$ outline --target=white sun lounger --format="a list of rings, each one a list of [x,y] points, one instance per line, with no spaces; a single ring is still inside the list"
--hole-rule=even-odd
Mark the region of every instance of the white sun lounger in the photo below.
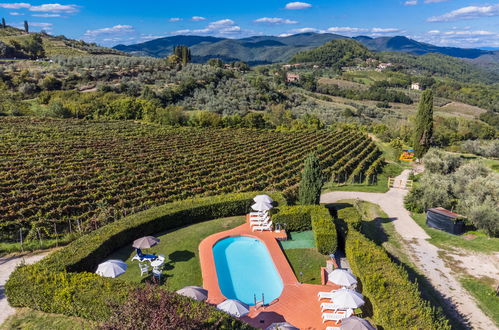
[[[332,299],[333,297],[333,295],[336,290],[330,290],[332,291],[324,292],[318,292],[318,300],[325,299]]]
[[[332,303],[321,303],[321,312],[324,312],[326,310],[331,310],[335,312],[342,307]]]
[[[252,212],[248,213],[250,214],[250,217],[259,217],[268,215],[268,211],[264,211],[260,212]]]
[[[272,221],[269,221],[267,224],[258,226],[253,226],[252,231],[265,231],[269,230],[269,232],[272,228]]]
[[[270,219],[270,217],[269,216],[262,218],[258,218],[250,219],[250,224],[261,224],[269,221]]]
[[[327,321],[335,321],[337,325],[337,323],[342,319],[350,317],[353,313],[354,312],[350,309],[349,309],[345,311],[344,310],[335,312],[336,313],[323,313],[322,315],[323,323],[325,323]]]

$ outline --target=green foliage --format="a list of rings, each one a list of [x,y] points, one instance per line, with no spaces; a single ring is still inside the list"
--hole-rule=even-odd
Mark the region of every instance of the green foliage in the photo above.
[[[499,113],[491,111],[487,111],[486,113],[483,113],[479,116],[480,120],[481,120],[498,130],[499,130]]]
[[[387,87],[377,86],[372,86],[365,90],[341,88],[336,84],[320,84],[317,88],[317,92],[329,95],[342,97],[354,100],[368,100],[381,101],[381,108],[388,108],[389,106],[388,102],[394,102],[408,104],[412,104],[413,102],[411,98],[404,93],[399,91],[388,89]],[[388,107],[385,105],[388,104]]]
[[[277,209],[277,213],[272,214],[272,219],[273,223],[278,223],[282,225],[288,232],[293,231],[299,232],[304,231],[310,230],[312,226],[310,214],[311,206],[282,206]]]
[[[359,62],[364,61],[368,58],[374,56],[369,50],[357,41],[350,39],[339,39],[337,40],[333,40],[324,44],[324,45],[312,50],[301,52],[294,55],[290,62],[293,63],[304,63],[311,62],[319,64],[323,66],[330,67],[336,70],[340,70],[342,67],[354,65]]]
[[[314,233],[316,246],[318,251],[323,254],[327,255],[331,254],[335,252],[338,244],[336,227],[334,223],[333,224],[333,219],[328,209],[322,206],[318,207],[314,207],[310,212],[312,227]]]
[[[410,281],[405,270],[391,261],[384,248],[375,244],[358,231],[362,223],[360,214],[352,207],[339,210],[337,222],[340,224],[339,228],[345,238],[345,252],[353,271],[362,283],[362,293],[369,302],[364,308],[372,317],[375,323],[385,329],[450,329],[448,321],[431,307],[429,303],[421,298],[417,284]]]
[[[308,205],[319,204],[321,190],[324,182],[324,177],[319,160],[314,152],[305,159],[304,168],[302,172],[302,177],[300,182],[299,191],[299,202],[303,205]]]
[[[191,59],[191,53],[189,48],[187,47],[189,46],[182,45],[178,45],[180,46],[175,46],[173,49],[173,54],[176,55],[182,64],[183,65],[190,63]]]
[[[76,316],[102,321],[108,319],[112,312],[112,306],[120,305],[127,301],[131,289],[139,288],[143,285],[100,277],[92,273],[102,259],[117,249],[133,241],[136,237],[148,235],[215,218],[246,213],[252,202],[252,197],[259,192],[253,192],[184,200],[150,209],[130,216],[118,222],[114,222],[78,239],[67,246],[51,254],[37,264],[21,266],[13,272],[5,286],[7,296],[10,304],[17,307],[24,306],[47,312]],[[208,305],[181,298],[177,311],[181,315],[187,311],[203,309],[211,315],[207,320],[208,324],[218,321],[223,315]],[[269,193],[271,197],[279,203],[286,204],[281,195]],[[234,322],[232,318],[225,316],[227,322]]]
[[[224,64],[224,63],[221,59],[217,58],[212,58],[207,61],[207,64],[213,67],[223,68]]]
[[[414,142],[413,142],[415,157],[420,158],[426,153],[430,146],[433,134],[433,93],[431,90],[427,90],[422,93],[418,108],[418,112],[416,118],[414,137]]]

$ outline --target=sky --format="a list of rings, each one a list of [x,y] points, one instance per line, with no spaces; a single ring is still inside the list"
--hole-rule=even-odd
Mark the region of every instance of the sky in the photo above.
[[[472,47],[499,47],[499,1],[427,0],[312,0],[305,2],[294,2],[274,0],[233,0],[212,1],[192,0],[188,1],[150,0],[135,1],[127,0],[72,0],[68,2],[54,3],[43,1],[17,2],[0,0],[0,16],[5,18],[8,25],[22,27],[24,19],[28,21],[33,32],[43,30],[54,35],[61,35],[107,46],[138,43],[161,37],[176,35],[206,35],[230,38],[241,38],[256,35],[287,35],[305,32],[334,33],[348,36],[367,35],[372,37],[402,35],[421,41],[441,46]]]

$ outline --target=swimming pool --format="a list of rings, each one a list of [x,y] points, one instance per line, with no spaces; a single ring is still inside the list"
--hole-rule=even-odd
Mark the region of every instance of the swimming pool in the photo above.
[[[223,295],[229,299],[236,299],[250,305],[254,305],[255,294],[258,301],[262,300],[263,293],[265,303],[269,303],[281,295],[283,288],[283,283],[281,278],[264,243],[257,239],[243,236],[224,238],[213,246],[213,251],[219,286]]]

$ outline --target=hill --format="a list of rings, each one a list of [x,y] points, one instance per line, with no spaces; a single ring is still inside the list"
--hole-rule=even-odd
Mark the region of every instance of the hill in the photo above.
[[[104,47],[91,43],[87,43],[83,41],[70,39],[63,36],[52,36],[46,33],[27,33],[23,30],[8,26],[5,28],[0,28],[0,58],[29,58],[34,59],[38,58],[51,57],[60,55],[69,56],[111,55],[120,55],[127,56],[127,54],[115,49]]]
[[[142,56],[165,57],[170,54],[173,46],[181,44],[191,47],[193,62],[204,63],[207,59],[217,57],[225,61],[241,60],[251,64],[266,64],[289,61],[295,53],[318,47],[329,41],[337,39],[349,39],[348,37],[335,34],[302,33],[289,36],[256,36],[240,39],[231,39],[202,36],[189,36],[181,35],[161,38],[142,43],[131,45],[116,45],[115,49],[135,55]],[[471,62],[480,64],[494,62],[499,62],[499,53],[496,51],[480,49],[470,49],[451,47],[441,47],[416,41],[403,36],[373,38],[365,36],[359,36],[353,38],[372,51],[379,52],[388,51],[408,53],[414,55],[421,55],[429,53],[437,53],[459,58],[467,59]]]

